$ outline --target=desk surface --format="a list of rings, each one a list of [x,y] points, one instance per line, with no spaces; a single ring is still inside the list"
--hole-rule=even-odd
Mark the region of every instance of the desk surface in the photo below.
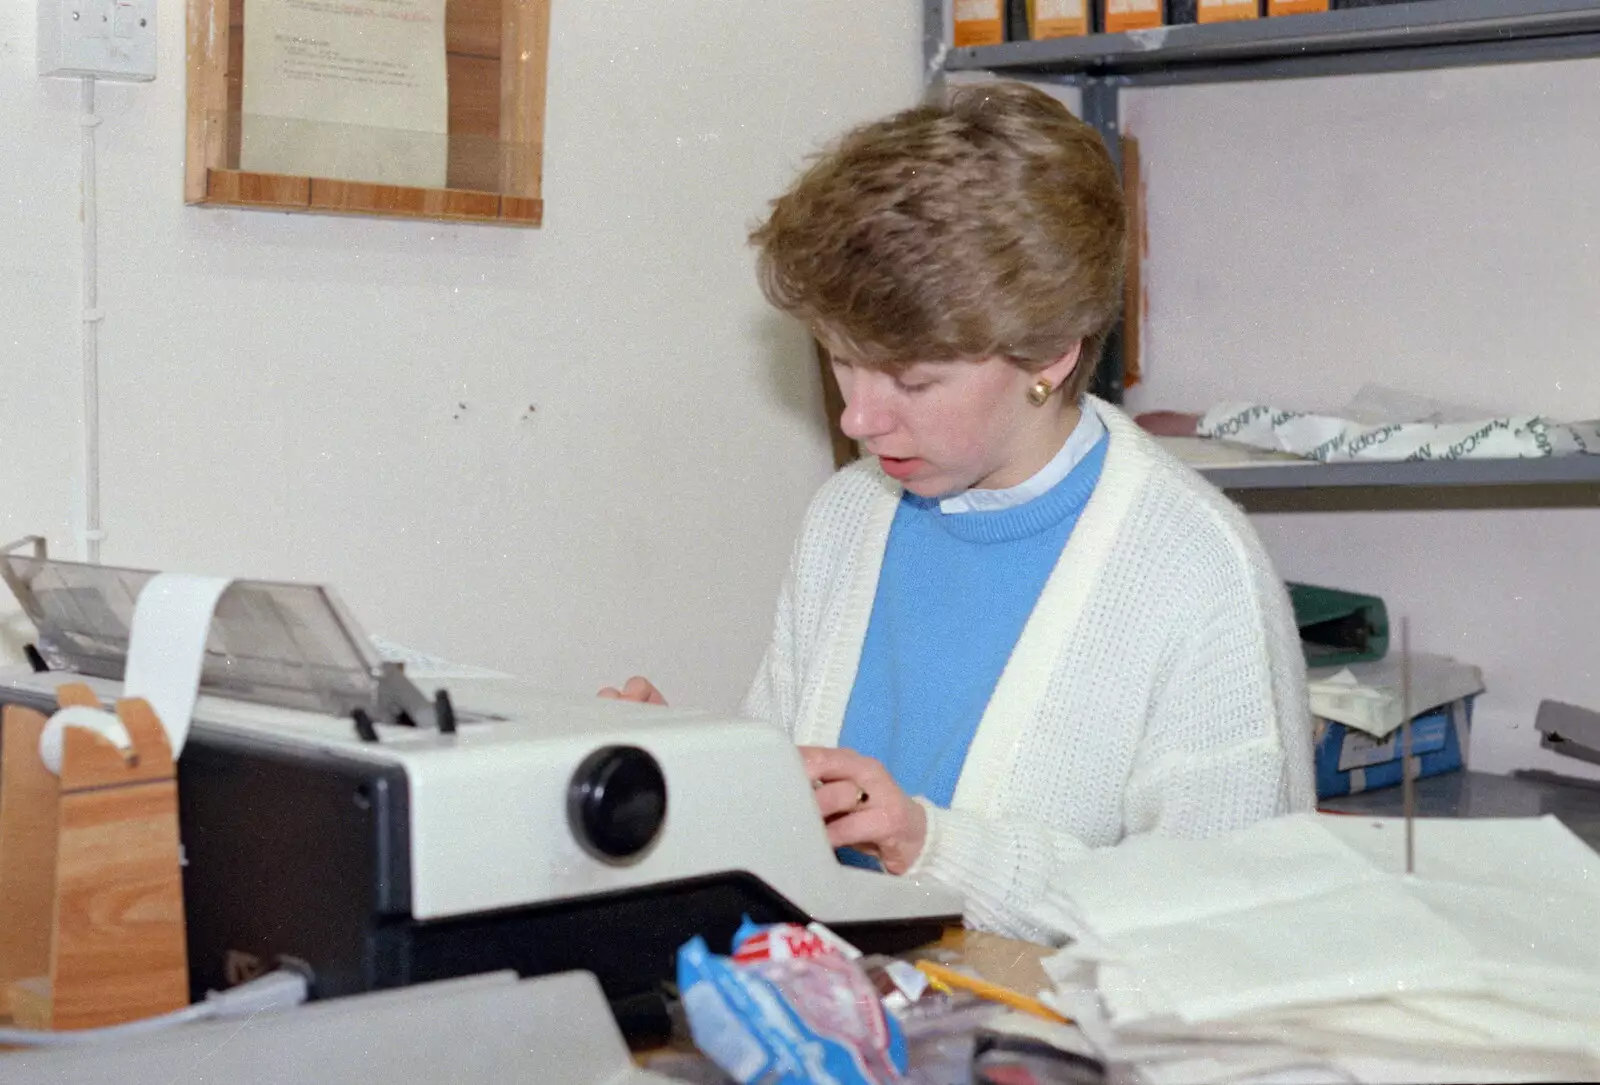
[[[1600,852],[1600,782],[1554,780],[1542,775],[1502,776],[1470,771],[1439,775],[1416,781],[1415,794],[1416,815],[1420,817],[1534,817],[1551,813],[1594,849]],[[1389,817],[1403,815],[1403,796],[1401,787],[1390,787],[1370,792],[1324,800],[1318,806],[1326,810]]]

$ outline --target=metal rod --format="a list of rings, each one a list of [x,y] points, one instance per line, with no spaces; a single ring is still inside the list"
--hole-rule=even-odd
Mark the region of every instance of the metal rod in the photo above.
[[[1405,826],[1405,870],[1408,875],[1413,874],[1415,854],[1414,839],[1414,818],[1415,812],[1414,785],[1411,768],[1412,744],[1411,711],[1411,660],[1408,618],[1400,618],[1401,635],[1401,652],[1402,757],[1401,761],[1403,806]]]

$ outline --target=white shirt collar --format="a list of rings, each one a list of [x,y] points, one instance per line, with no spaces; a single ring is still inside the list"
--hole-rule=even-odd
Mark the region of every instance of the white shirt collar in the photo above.
[[[1088,397],[1082,397],[1079,402],[1081,417],[1062,447],[1042,469],[1021,484],[1004,489],[970,489],[940,500],[939,506],[941,513],[950,514],[997,511],[1022,505],[1047,492],[1067,476],[1089,453],[1106,432],[1104,424]]]

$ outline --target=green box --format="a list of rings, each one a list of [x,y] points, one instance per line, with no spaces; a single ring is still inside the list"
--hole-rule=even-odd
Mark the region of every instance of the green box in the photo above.
[[[1380,598],[1350,591],[1291,582],[1287,585],[1307,664],[1314,667],[1340,666],[1384,658],[1388,648],[1389,628],[1385,604]]]

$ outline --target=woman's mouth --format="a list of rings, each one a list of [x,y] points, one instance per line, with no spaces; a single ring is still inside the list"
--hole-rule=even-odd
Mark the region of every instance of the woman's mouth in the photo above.
[[[911,457],[904,458],[879,455],[879,459],[884,473],[899,481],[903,481],[916,473],[925,462],[919,458]]]

